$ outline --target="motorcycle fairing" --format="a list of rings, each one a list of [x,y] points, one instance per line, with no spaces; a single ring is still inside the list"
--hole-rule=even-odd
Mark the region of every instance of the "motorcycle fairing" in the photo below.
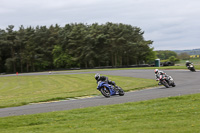
[[[110,95],[115,95],[116,93],[116,92],[111,85],[108,84],[104,82],[99,82],[98,85],[97,89],[100,90],[100,88],[104,87],[102,88],[108,88],[110,92]]]

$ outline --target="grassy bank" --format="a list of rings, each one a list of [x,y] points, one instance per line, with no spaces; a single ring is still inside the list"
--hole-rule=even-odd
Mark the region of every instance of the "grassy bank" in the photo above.
[[[27,76],[20,76],[0,77],[0,108],[15,106],[25,105],[25,104],[41,102],[58,100],[77,97],[93,95],[100,95],[100,92],[96,90],[97,85],[95,80],[94,78],[94,74],[75,74],[71,75],[49,75]],[[109,79],[114,81],[126,91],[144,88],[148,87],[152,87],[157,85],[156,81],[152,79],[146,79],[126,77],[115,76],[111,76],[107,75]]]
[[[187,61],[193,62],[194,65],[197,66],[195,65],[200,65],[200,58],[192,58]],[[181,61],[177,64],[184,66],[185,66],[185,64],[187,60],[179,60]]]
[[[63,72],[68,73],[85,72],[101,71],[106,71],[121,70],[142,70],[147,69],[152,70],[153,73],[154,69],[168,70],[173,69],[184,69],[190,71],[185,67],[187,66],[177,64],[176,66],[169,66],[153,67],[138,67],[122,68],[112,68],[96,69],[87,69],[73,70],[57,71],[52,71],[52,73],[59,73]],[[195,65],[195,69],[198,70],[200,70],[200,65]],[[47,73],[49,72],[45,72],[43,73]]]
[[[87,132],[94,133],[106,133],[110,132],[117,133],[130,133],[134,132],[151,133],[157,132],[168,133],[181,133],[185,132],[196,133],[200,131],[200,94],[194,94],[194,95],[171,97],[165,98],[146,101],[141,102],[129,103],[115,105],[92,107],[82,109],[78,109],[67,111],[63,111],[31,115],[23,116],[19,116],[0,118],[0,127],[1,133],[31,133],[35,132],[40,133],[83,133]]]
[[[135,69],[153,69],[151,70],[159,68],[160,69],[183,69],[188,70],[186,66],[185,65],[185,61],[182,61],[176,64],[174,65],[176,66],[169,66],[153,67],[138,67],[122,68],[113,68],[97,69],[84,69],[68,71],[63,71],[66,72],[70,72],[68,73],[75,72],[82,72],[97,71],[107,71],[116,70],[120,70]],[[200,60],[196,60],[198,61],[195,61],[194,65],[196,70],[200,70]],[[54,72],[56,72],[55,70]],[[196,63],[198,64],[195,64]]]
[[[191,59],[187,61],[189,61],[193,63],[194,65],[196,70],[200,70],[200,58],[191,58]],[[186,70],[186,68],[185,64],[187,60],[180,60],[181,61],[177,63],[176,66],[180,67],[184,67]]]

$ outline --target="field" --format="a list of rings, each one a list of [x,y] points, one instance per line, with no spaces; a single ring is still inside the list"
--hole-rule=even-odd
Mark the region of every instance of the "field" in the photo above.
[[[195,65],[200,65],[200,58],[193,58],[195,59],[191,59],[187,61],[193,62],[194,65],[197,66]],[[177,64],[179,64],[183,66],[186,64],[184,63],[188,60],[179,60],[181,61]]]
[[[100,92],[96,90],[96,86],[97,86],[96,82],[94,78],[94,73],[92,74],[84,74],[60,75],[62,74],[54,75],[49,75],[27,76],[20,76],[4,77],[0,77],[0,108],[16,106],[25,105],[31,103],[43,102],[50,101],[61,100],[65,100],[69,98],[100,95]],[[106,75],[109,79],[114,81],[126,91],[152,87],[157,85],[156,81],[152,79],[143,79],[127,77],[123,77],[123,81],[122,78],[118,76],[114,76]],[[101,70],[106,71],[116,70],[123,69],[121,70],[128,69],[152,69],[152,70],[158,67],[142,67],[140,68],[127,68],[105,69],[90,69],[86,70],[66,71],[69,73],[73,72],[77,72],[96,71],[96,70],[101,71]],[[187,69],[184,65],[185,61],[181,61],[179,66],[173,66],[161,67],[158,69]],[[193,59],[194,64],[198,64],[200,60]],[[196,69],[200,71],[200,65],[195,65]]]
[[[195,67],[195,69],[200,70],[200,58],[195,58],[197,59],[193,59],[187,60],[193,63]],[[180,60],[180,62],[176,63],[176,66],[181,67],[185,67],[186,70],[185,62],[186,64],[186,60]]]
[[[50,101],[61,100],[65,100],[69,98],[88,96],[95,95],[100,95],[100,92],[96,89],[97,85],[96,81],[94,78],[94,74],[73,74],[69,75],[49,75],[27,76],[16,76],[4,77],[0,77],[0,108],[15,106],[25,105],[31,103],[43,102]],[[110,78],[109,79],[114,81],[126,91],[134,90],[139,89],[156,86],[157,84],[155,80],[151,79],[144,79],[127,77],[123,77],[123,81],[121,76],[113,76],[105,75],[109,77]]]
[[[29,115],[15,116],[0,118],[0,133],[7,133],[67,133],[87,132],[94,133],[106,133],[110,132],[121,133],[130,133],[134,132],[151,133],[158,132],[169,133],[178,133],[187,132],[196,133],[200,131],[200,93],[191,95],[172,97],[163,98],[146,101],[121,104],[103,106],[91,107],[87,108],[53,112]],[[94,73],[92,74],[78,74],[64,75],[60,74],[56,75],[24,76],[0,77],[0,108],[15,106],[25,105],[30,103],[34,103],[48,101],[60,100],[79,97],[101,95],[99,91],[95,90],[97,85],[94,79]],[[152,79],[142,79],[138,78],[124,77],[116,76],[107,75],[109,79],[113,80],[126,91],[127,91],[157,86],[157,82]],[[163,69],[185,69],[184,62],[182,62],[182,65],[169,67],[160,67]],[[116,69],[102,69],[105,70],[118,70]],[[95,71],[93,70],[79,70],[82,71]],[[149,69],[153,69],[156,67],[146,68]],[[137,68],[128,68],[132,70]],[[198,65],[196,65],[198,69]]]
[[[131,133],[135,132],[150,133],[158,132],[167,133],[181,133],[185,132],[194,133],[198,133],[200,130],[200,94],[195,94],[193,95],[181,96],[158,99],[140,102],[129,103],[114,105],[104,106],[92,107],[81,109],[76,109],[67,111],[63,111],[30,115],[20,116],[14,116],[10,117],[0,118],[0,127],[1,133],[35,133],[33,132],[42,133],[84,133],[88,132],[93,133]]]

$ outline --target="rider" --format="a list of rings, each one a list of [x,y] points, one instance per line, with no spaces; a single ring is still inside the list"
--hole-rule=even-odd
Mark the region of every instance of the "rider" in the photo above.
[[[154,70],[155,74],[156,81],[158,81],[160,76],[161,75],[165,75],[163,76],[168,77],[165,79],[170,80],[171,76],[167,75],[165,72],[161,71],[160,71],[157,69]],[[161,85],[160,81],[158,84],[159,85]]]
[[[189,64],[193,64],[191,62],[187,61],[186,62],[186,66],[187,68],[191,65]]]
[[[99,81],[103,81],[109,84],[114,86],[115,89],[117,89],[116,83],[114,81],[108,80],[108,77],[104,76],[100,76],[100,74],[98,73],[95,74],[95,80],[96,78],[98,84]]]

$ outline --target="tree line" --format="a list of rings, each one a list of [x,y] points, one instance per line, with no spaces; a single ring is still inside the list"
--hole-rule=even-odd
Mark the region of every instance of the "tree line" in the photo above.
[[[190,59],[190,55],[186,52],[183,52],[187,50],[172,50],[174,51],[166,50],[158,50],[160,51],[155,51],[156,53],[157,58],[161,59],[163,61],[180,62],[178,61],[183,60],[188,60]],[[181,52],[176,52],[178,51],[183,51]],[[189,49],[188,51],[190,51]]]
[[[44,26],[28,27],[20,26],[18,30],[14,30],[14,26],[10,25],[5,29],[0,29],[0,72],[22,72],[39,71],[56,69],[79,68],[91,68],[105,66],[110,66],[114,67],[121,66],[126,66],[143,63],[147,63],[155,59],[155,53],[150,45],[154,42],[150,40],[145,40],[143,36],[144,32],[138,27],[134,27],[130,25],[119,23],[111,23],[109,22],[105,24],[101,24],[95,23],[90,25],[81,23],[76,23],[66,24],[63,28],[58,25]]]

